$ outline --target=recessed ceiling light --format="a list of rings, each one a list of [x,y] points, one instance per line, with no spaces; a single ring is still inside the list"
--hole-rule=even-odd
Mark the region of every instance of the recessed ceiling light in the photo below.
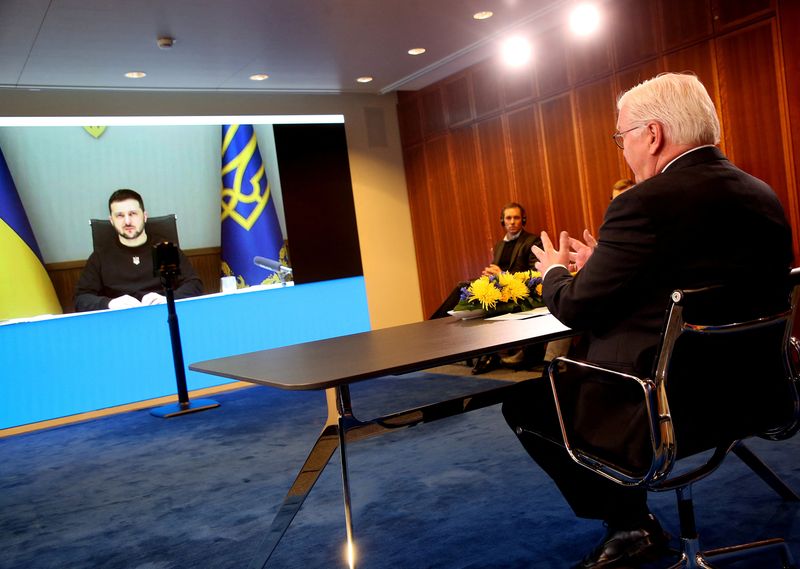
[[[372,81],[373,79],[373,77],[369,76],[363,76],[356,79],[356,81],[360,83],[368,83]]]
[[[174,38],[167,36],[162,36],[157,39],[157,46],[161,49],[165,50],[170,49],[174,46],[175,40]]]
[[[146,76],[146,73],[141,71],[131,71],[124,74],[126,78],[131,78],[135,79],[142,78]]]
[[[492,17],[494,12],[490,11],[481,11],[474,14],[473,13],[473,18],[476,20],[484,20]]]
[[[265,80],[269,78],[269,74],[254,74],[250,76],[249,75],[249,79],[255,81],[261,81]]]
[[[420,55],[426,52],[426,48],[413,48],[409,50],[408,49],[408,54],[412,55],[413,56]]]
[[[598,29],[600,22],[600,13],[598,9],[595,5],[583,3],[574,8],[570,15],[570,27],[574,34],[581,36],[586,36],[590,35]]]

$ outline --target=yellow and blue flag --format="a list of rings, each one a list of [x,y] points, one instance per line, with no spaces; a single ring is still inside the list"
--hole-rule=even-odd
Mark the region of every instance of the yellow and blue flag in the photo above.
[[[0,149],[0,320],[15,318],[22,318],[45,314],[60,314],[62,310],[49,277],[44,267],[40,251],[4,157]]]
[[[222,148],[221,235],[222,276],[236,276],[238,288],[277,281],[278,276],[254,265],[253,258],[259,256],[274,260],[288,266],[287,253],[280,227],[274,202],[252,125],[222,125]]]

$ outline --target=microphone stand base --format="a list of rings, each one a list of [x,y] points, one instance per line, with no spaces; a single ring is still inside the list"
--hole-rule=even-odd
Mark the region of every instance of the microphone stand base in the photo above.
[[[206,410],[214,408],[220,405],[217,401],[210,399],[196,399],[184,404],[178,403],[174,403],[155,408],[150,410],[151,415],[162,418],[168,418]]]

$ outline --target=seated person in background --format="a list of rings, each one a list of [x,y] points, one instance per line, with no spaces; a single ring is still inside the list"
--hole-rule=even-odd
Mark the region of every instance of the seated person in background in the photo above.
[[[537,260],[532,251],[532,245],[541,245],[540,237],[524,231],[527,220],[525,210],[521,203],[511,202],[502,207],[500,222],[506,233],[503,238],[495,244],[493,251],[493,262],[482,271],[482,275],[498,274],[502,271],[515,272],[525,271],[534,269],[534,264]]]
[[[96,248],[89,258],[76,286],[74,299],[75,311],[127,308],[137,306],[166,303],[166,298],[160,293],[163,289],[160,277],[153,275],[152,250],[154,244],[168,240],[160,236],[146,234],[147,213],[144,208],[142,197],[135,191],[128,189],[119,189],[110,196],[108,204],[111,222],[119,237],[104,246]],[[204,292],[202,282],[196,274],[188,259],[181,250],[180,255],[180,275],[174,293],[176,299],[200,295]]]
[[[534,269],[534,264],[537,260],[532,250],[532,246],[542,246],[540,237],[524,231],[527,220],[525,210],[521,203],[511,202],[502,207],[500,222],[506,233],[503,238],[495,244],[493,251],[493,262],[481,271],[484,276],[499,274],[502,271],[513,272],[520,272]],[[473,374],[482,374],[503,364],[509,367],[521,367],[528,363],[541,359],[542,346],[533,346],[529,348],[480,356],[472,370]]]
[[[633,181],[627,178],[623,178],[614,183],[612,187],[611,198],[612,200],[635,185]]]

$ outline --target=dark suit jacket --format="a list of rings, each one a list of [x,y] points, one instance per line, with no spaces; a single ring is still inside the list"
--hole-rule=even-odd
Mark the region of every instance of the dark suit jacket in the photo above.
[[[520,272],[534,269],[534,264],[537,260],[530,248],[534,245],[541,246],[541,239],[540,237],[527,232],[523,229],[515,242],[508,267],[499,267],[503,270],[511,272]],[[494,245],[492,263],[499,266],[499,262],[505,242],[504,240],[500,240]]]
[[[715,284],[733,284],[742,287],[741,302],[774,306],[786,303],[788,273],[793,258],[790,228],[778,198],[766,184],[733,166],[716,147],[705,147],[688,153],[669,166],[666,171],[638,184],[611,202],[599,231],[597,248],[584,267],[573,278],[564,268],[555,268],[547,273],[543,288],[544,299],[551,312],[567,326],[588,331],[585,359],[606,367],[650,377],[670,293],[676,289],[690,289]],[[711,378],[700,378],[710,383],[706,391],[699,384],[695,395],[716,397]],[[713,377],[732,385],[720,366]],[[714,361],[715,366],[736,361],[736,354],[728,354],[727,361]]]

